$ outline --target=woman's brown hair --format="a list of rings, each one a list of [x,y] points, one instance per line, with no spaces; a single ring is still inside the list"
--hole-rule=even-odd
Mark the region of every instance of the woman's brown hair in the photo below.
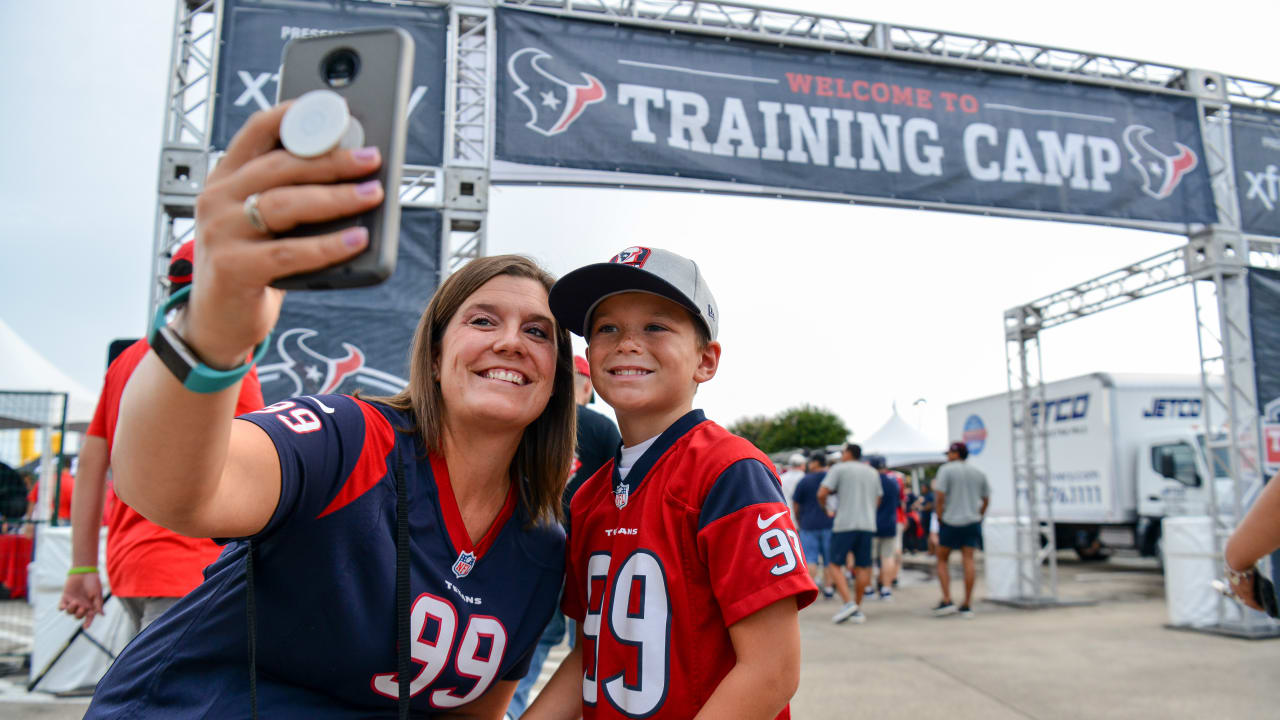
[[[520,255],[501,255],[473,260],[448,277],[435,293],[423,314],[416,330],[410,357],[409,385],[394,397],[370,398],[415,415],[416,427],[408,430],[417,432],[431,452],[442,452],[444,409],[441,389],[433,378],[433,362],[437,359],[444,332],[458,310],[473,293],[493,278],[503,275],[533,279],[549,292],[556,279],[530,259]],[[513,476],[517,479],[521,501],[533,523],[543,523],[560,518],[562,493],[568,478],[576,441],[576,408],[574,400],[572,348],[568,331],[557,324],[554,334],[556,345],[556,365],[552,393],[545,409],[525,430],[511,465]]]

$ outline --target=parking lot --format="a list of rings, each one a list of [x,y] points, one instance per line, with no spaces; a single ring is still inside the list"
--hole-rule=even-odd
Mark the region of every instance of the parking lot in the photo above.
[[[893,603],[866,602],[866,624],[833,626],[829,619],[839,603],[820,599],[801,613],[804,654],[801,685],[791,707],[794,718],[930,718],[1000,720],[1007,718],[1245,718],[1274,716],[1280,695],[1273,677],[1280,664],[1280,640],[1252,641],[1167,629],[1162,576],[1153,561],[1118,557],[1106,563],[1080,563],[1064,552],[1060,560],[1061,598],[1097,601],[1093,605],[1041,610],[1018,610],[979,600],[974,619],[932,617],[929,608],[938,600],[937,584],[923,555],[911,558]],[[80,718],[86,701],[23,697],[20,677],[0,683],[0,718]],[[976,596],[984,595],[981,581]]]

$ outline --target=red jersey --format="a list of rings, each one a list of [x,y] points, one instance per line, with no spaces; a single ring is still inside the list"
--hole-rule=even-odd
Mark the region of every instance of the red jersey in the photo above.
[[[818,590],[809,576],[781,486],[768,458],[747,442],[692,411],[670,426],[638,460],[624,480],[616,470],[616,457],[587,480],[572,499],[563,611],[583,624],[583,718],[690,718],[703,706],[736,661],[728,629],[734,623],[783,598],[795,596],[799,608],[812,602]],[[789,719],[789,708],[777,716]]]
[[[59,505],[58,518],[62,520],[70,520],[72,496],[74,492],[74,479],[69,469],[63,469],[60,475],[58,491]],[[34,507],[39,499],[39,484],[34,484],[31,488],[27,496],[29,506]]]
[[[104,514],[108,528],[107,545],[107,573],[112,592],[122,597],[183,597],[203,580],[203,570],[219,556],[223,548],[209,539],[187,538],[152,523],[118,499],[109,483]],[[109,366],[99,400],[87,434],[105,438],[109,454],[113,444],[121,396],[128,379],[150,348],[145,339],[140,339],[123,351]],[[248,374],[242,383],[236,409],[237,415],[255,411],[264,405],[256,369]]]
[[[900,525],[905,525],[907,514],[906,502],[907,498],[906,484],[906,478],[902,473],[895,471],[889,471],[885,474],[889,475],[897,482],[899,494],[899,499],[896,522]]]

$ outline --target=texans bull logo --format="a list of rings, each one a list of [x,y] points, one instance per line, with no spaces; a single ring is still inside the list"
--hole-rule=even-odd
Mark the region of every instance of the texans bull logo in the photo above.
[[[581,115],[588,105],[604,100],[607,94],[603,84],[595,77],[586,73],[579,73],[586,82],[582,84],[573,84],[553,75],[543,67],[543,61],[553,58],[550,54],[538,48],[526,47],[511,55],[508,62],[508,73],[519,87],[513,93],[530,110],[531,118],[524,126],[547,137],[564,132]]]
[[[345,355],[337,358],[326,357],[307,346],[306,341],[319,335],[317,331],[307,328],[292,328],[280,334],[275,349],[280,358],[278,362],[259,365],[258,374],[268,400],[295,396],[337,393],[347,381],[354,381],[374,391],[393,394],[398,392],[408,384],[401,378],[366,366],[366,355],[360,348],[348,342],[340,343]],[[273,388],[284,392],[266,392],[266,388],[273,382],[291,383],[292,387],[285,386]]]
[[[613,264],[621,264],[633,266],[639,268],[643,268],[651,253],[650,248],[636,246],[632,246],[617,253],[609,262]]]
[[[1198,161],[1194,152],[1185,145],[1175,142],[1174,146],[1179,152],[1175,155],[1169,155],[1159,150],[1148,142],[1147,137],[1155,131],[1151,127],[1139,125],[1129,125],[1123,135],[1123,140],[1130,153],[1130,162],[1139,172],[1143,179],[1142,191],[1149,196],[1158,199],[1164,199],[1173,193],[1182,178],[1197,166]]]

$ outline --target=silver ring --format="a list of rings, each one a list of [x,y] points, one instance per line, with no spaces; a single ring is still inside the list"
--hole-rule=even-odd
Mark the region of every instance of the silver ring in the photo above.
[[[259,193],[253,193],[246,198],[243,205],[244,213],[250,224],[260,232],[270,234],[271,232],[264,220],[261,214],[258,206],[259,198]]]

